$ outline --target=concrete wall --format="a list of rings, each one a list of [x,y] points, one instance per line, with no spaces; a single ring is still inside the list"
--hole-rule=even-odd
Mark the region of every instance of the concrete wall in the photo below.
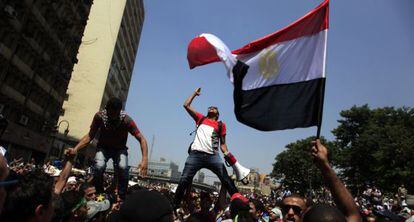
[[[69,95],[68,100],[64,102],[63,107],[65,114],[60,117],[59,121],[66,120],[70,123],[69,136],[79,139],[88,132],[93,116],[99,109],[103,95],[114,49],[124,10],[126,4],[126,0],[98,0],[93,3],[80,48],[77,56],[78,62],[74,67],[68,88],[67,93]],[[61,127],[58,131],[63,132],[65,128]]]

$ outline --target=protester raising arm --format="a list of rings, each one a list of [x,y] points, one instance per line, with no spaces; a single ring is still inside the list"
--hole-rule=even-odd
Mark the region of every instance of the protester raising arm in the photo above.
[[[66,162],[63,169],[60,174],[58,180],[55,185],[54,192],[55,194],[59,195],[62,191],[66,185],[68,179],[70,175],[72,169],[75,156],[76,155],[71,154],[68,152],[67,151],[65,156]]]
[[[197,116],[196,115],[197,111],[192,107],[190,106],[192,102],[195,97],[200,95],[201,89],[202,88],[197,88],[194,93],[185,100],[184,105],[183,105],[186,110],[194,120],[197,120]]]
[[[331,192],[336,205],[339,209],[345,216],[348,222],[358,222],[362,221],[357,207],[350,192],[349,192],[330,165],[328,159],[328,151],[326,147],[322,145],[319,139],[315,140],[317,141],[312,141],[312,148],[311,153],[314,159],[315,164],[319,169],[325,181]]]

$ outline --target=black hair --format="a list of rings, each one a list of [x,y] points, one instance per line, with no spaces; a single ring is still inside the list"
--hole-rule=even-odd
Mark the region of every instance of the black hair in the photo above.
[[[61,194],[62,214],[61,217],[63,221],[68,221],[72,214],[72,210],[79,204],[83,197],[83,196],[80,191],[70,190],[72,191],[68,191]]]
[[[313,206],[307,211],[305,213],[303,216],[303,222],[311,222],[315,221],[322,222],[346,222],[346,217],[335,207],[329,205],[323,204],[317,204]]]
[[[9,191],[6,199],[6,203],[4,207],[4,211],[5,221],[26,221],[35,215],[35,211],[38,206],[41,205],[46,208],[52,203],[53,178],[41,170],[37,169],[30,172],[22,177],[17,185],[13,189]]]
[[[85,194],[85,190],[92,187],[95,187],[93,184],[87,182],[83,183],[79,188],[79,191],[83,197]]]
[[[252,199],[248,202],[252,202],[254,204],[256,211],[265,212],[266,210],[264,205],[263,202],[257,199]]]
[[[116,97],[111,97],[107,102],[105,108],[108,110],[121,110],[123,106],[122,100]]]

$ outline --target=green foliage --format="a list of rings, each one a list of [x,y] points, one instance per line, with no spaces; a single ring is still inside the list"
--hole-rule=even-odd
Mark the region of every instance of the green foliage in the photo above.
[[[370,109],[367,104],[359,107],[355,106],[348,110],[340,111],[341,118],[338,127],[332,131],[336,138],[334,142],[321,141],[329,149],[330,159],[344,181],[354,193],[360,193],[366,184],[372,184],[381,188],[383,192],[390,192],[394,193],[401,184],[405,185],[410,193],[414,193],[414,109],[405,107],[396,109],[392,107]],[[272,175],[277,178],[282,179],[284,184],[302,193],[306,192],[311,183],[314,190],[323,185],[321,176],[313,164],[310,155],[310,141],[314,138],[308,138],[288,144],[286,150],[277,155],[273,167]]]
[[[332,131],[336,138],[335,143],[338,149],[337,160],[338,167],[341,168],[341,175],[354,191],[359,191],[365,183],[373,183],[385,191],[395,192],[399,185],[404,184],[409,188],[414,188],[414,109],[410,109],[405,107],[396,109],[392,107],[379,108],[371,110],[367,105],[359,107],[354,106],[349,110],[345,110],[340,113],[342,119],[339,120],[339,126]]]
[[[292,190],[300,192],[301,194],[305,194],[311,186],[313,190],[321,187],[323,182],[321,175],[318,170],[314,165],[310,153],[311,145],[311,141],[314,140],[314,137],[309,137],[309,138],[291,143],[286,146],[286,150],[278,154],[275,159],[276,161],[273,166],[272,176],[279,179],[282,179],[285,186],[287,185]],[[328,148],[330,147],[334,147],[332,143],[327,141],[322,137],[322,143],[326,144]]]

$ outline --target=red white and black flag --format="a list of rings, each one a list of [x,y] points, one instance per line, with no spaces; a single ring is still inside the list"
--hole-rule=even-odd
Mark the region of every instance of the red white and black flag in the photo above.
[[[329,7],[329,0],[325,0],[320,5],[298,20],[284,28],[257,40],[251,42],[239,49],[231,51],[220,39],[211,34],[202,34],[191,41],[188,47],[188,59],[190,68],[214,62],[222,61],[227,69],[229,79],[234,85],[234,91],[235,113],[238,120],[243,123],[256,129],[266,131],[288,129],[303,127],[315,126],[320,124],[321,112],[323,101],[327,39]]]

